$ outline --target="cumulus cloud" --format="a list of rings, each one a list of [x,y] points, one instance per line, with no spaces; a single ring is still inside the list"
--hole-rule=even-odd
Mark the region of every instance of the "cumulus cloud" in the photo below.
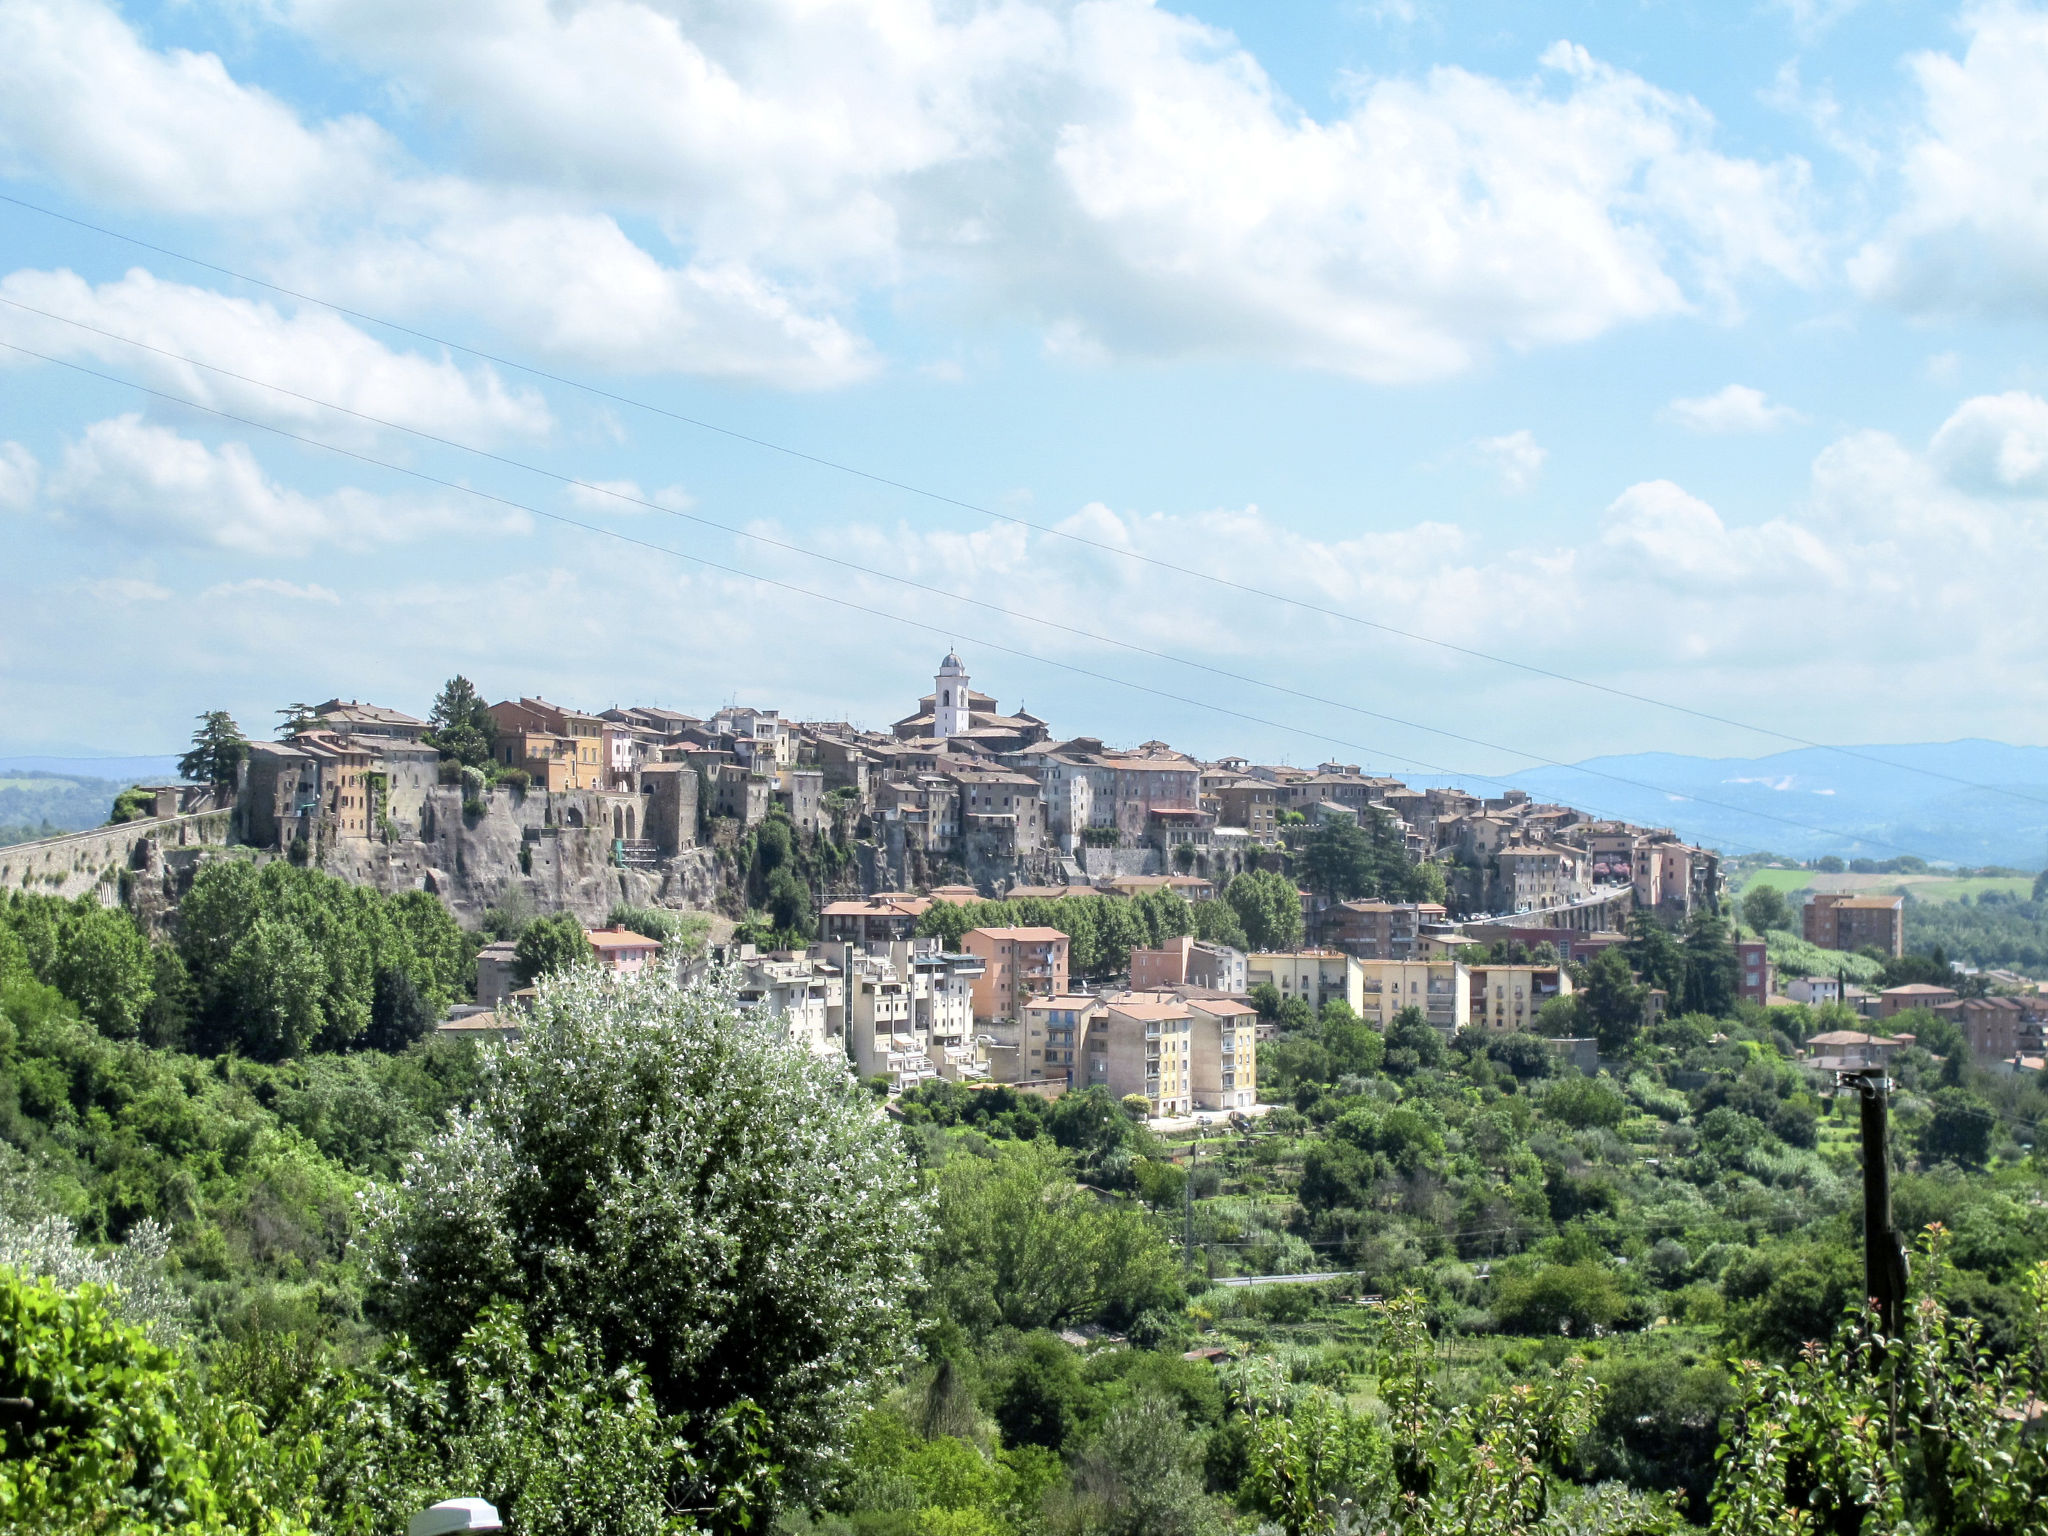
[[[153,580],[135,577],[112,577],[82,580],[77,588],[94,601],[119,607],[129,607],[141,604],[154,604],[168,601],[174,596],[170,589]]]
[[[2048,10],[2003,1],[1966,8],[1961,23],[1969,38],[1961,58],[1935,51],[1915,56],[1911,66],[1922,97],[1921,114],[1903,161],[1903,205],[1879,236],[1865,245],[1849,263],[1850,277],[1866,293],[1917,311],[2039,309],[2048,303],[2048,184],[2040,173],[2048,154],[2048,117],[2040,106],[2048,97]]]
[[[1941,428],[1932,442],[1932,457],[1945,476],[1958,487],[1984,493],[2048,496],[2048,402],[2028,392],[2012,391],[1996,396],[1979,397],[1966,402]]]
[[[364,424],[275,389],[264,389],[163,354],[199,358],[217,367],[353,411],[469,442],[545,435],[553,424],[545,402],[535,390],[508,388],[489,366],[463,369],[448,359],[394,351],[337,315],[313,306],[288,317],[271,305],[156,278],[141,268],[96,288],[72,272],[23,269],[1,279],[0,338],[58,357],[89,358],[146,378],[195,401],[290,426],[312,425],[358,437],[373,431]]]
[[[456,170],[431,175],[401,160],[355,120],[311,128],[204,56],[155,52],[92,0],[68,33],[42,0],[1,0],[38,24],[17,65],[35,100],[64,91],[95,43],[158,97],[191,96],[195,124],[162,123],[163,153],[200,161],[213,132],[245,139],[281,170],[246,206],[292,212],[292,189],[323,184],[321,219],[281,217],[272,233],[276,269],[379,308],[473,314],[553,356],[630,371],[683,371],[803,387],[847,383],[880,366],[858,316],[873,293],[911,293],[983,320],[1037,324],[1055,354],[1084,359],[1226,354],[1392,382],[1454,374],[1494,350],[1570,343],[1653,317],[1731,310],[1751,279],[1807,280],[1818,269],[1803,164],[1723,155],[1706,110],[1562,42],[1546,52],[1534,77],[1507,81],[1459,69],[1354,80],[1340,109],[1317,117],[1292,104],[1232,36],[1141,0],[767,0],[741,9],[614,0],[423,6],[391,0],[291,0],[266,13],[352,60],[432,118]],[[119,143],[80,169],[39,136],[18,137],[17,155],[86,186]]]
[[[1667,417],[1694,432],[1713,434],[1756,433],[1768,432],[1803,419],[1799,412],[1787,406],[1771,402],[1764,392],[1748,386],[1730,384],[1707,396],[1674,399],[1666,409]]]
[[[5,0],[0,5],[0,164],[43,167],[81,190],[109,202],[179,213],[255,217],[300,208],[312,201],[356,193],[375,180],[389,145],[383,130],[359,115],[312,127],[274,96],[236,81],[215,54],[150,49],[112,8],[93,0]]]
[[[527,521],[523,514],[371,493],[351,486],[314,497],[270,479],[246,445],[230,442],[215,448],[131,413],[91,424],[47,477],[43,498],[52,512],[67,519],[98,525],[137,542],[195,546],[255,555],[302,555],[321,547],[354,551],[448,534],[522,531]]]
[[[1548,457],[1548,450],[1539,445],[1530,429],[1520,429],[1510,433],[1476,440],[1474,446],[1478,456],[1494,470],[1504,491],[1515,495],[1530,489]]]

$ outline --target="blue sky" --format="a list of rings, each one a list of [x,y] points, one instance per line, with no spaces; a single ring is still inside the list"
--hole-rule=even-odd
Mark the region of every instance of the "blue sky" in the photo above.
[[[984,689],[1069,731],[1260,757],[1489,772],[1639,749],[1753,756],[1806,741],[2040,740],[2048,423],[2041,350],[2048,285],[2048,11],[1903,3],[1146,5],[1134,0],[766,0],[753,4],[277,0],[208,6],[0,0],[0,193],[508,359],[1093,541],[1085,545],[762,450],[0,202],[0,339],[115,379],[0,350],[1,750],[137,752],[177,745],[199,708],[228,707],[254,732],[285,702],[343,693],[421,711],[446,675],[598,708],[637,699],[706,711],[730,699],[882,725],[903,711],[956,640]],[[1751,731],[1549,680],[1106,552],[1098,545],[1767,729]],[[624,502],[334,411],[335,405],[658,504]],[[914,621],[899,624],[648,550],[660,544]],[[526,513],[364,461],[373,458],[522,504]],[[818,563],[818,550],[927,589]],[[230,423],[135,385],[247,417]]]

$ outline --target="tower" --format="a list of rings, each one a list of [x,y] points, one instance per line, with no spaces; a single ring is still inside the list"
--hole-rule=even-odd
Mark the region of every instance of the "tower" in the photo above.
[[[969,678],[957,654],[948,651],[935,678],[934,719],[933,736],[943,739],[963,733],[971,727]]]

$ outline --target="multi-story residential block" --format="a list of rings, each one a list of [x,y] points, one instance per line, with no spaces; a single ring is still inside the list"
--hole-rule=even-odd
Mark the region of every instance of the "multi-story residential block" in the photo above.
[[[1638,840],[1633,852],[1634,899],[1638,906],[1677,918],[1689,917],[1696,908],[1718,908],[1722,887],[1718,853],[1682,843],[1668,831],[1656,831]]]
[[[1247,989],[1247,955],[1227,946],[1203,942],[1184,935],[1169,940],[1159,949],[1132,949],[1130,956],[1130,987],[1135,991],[1185,986],[1193,986],[1241,996]]]
[[[772,775],[770,792],[773,803],[782,807],[795,828],[815,833],[823,830],[825,819],[823,808],[824,778],[822,770],[806,767],[784,767]]]
[[[836,901],[825,905],[820,914],[822,940],[829,942],[851,943],[861,948],[907,941],[913,936],[918,921],[932,905],[931,898],[902,893],[878,893],[869,897]]]
[[[1473,965],[1468,970],[1469,1022],[1496,1031],[1522,1030],[1532,1026],[1541,1007],[1554,998],[1573,995],[1574,988],[1569,972],[1558,965],[1523,964]]]
[[[1320,914],[1323,935],[1335,947],[1360,959],[1410,959],[1418,955],[1423,925],[1446,921],[1445,907],[1435,903],[1394,903],[1374,901],[1345,901],[1330,906]]]
[[[1068,989],[1070,943],[1067,935],[1052,927],[1020,927],[970,929],[961,940],[964,951],[982,960],[985,973],[974,981],[973,1008],[976,1020],[1017,1019],[1026,1001],[1040,994],[1064,995]]]
[[[1047,809],[1037,780],[1026,772],[1000,768],[953,769],[945,774],[957,790],[961,832],[979,839],[997,856],[1029,857],[1045,847],[1048,839]]]
[[[1188,998],[1186,1002],[1191,1021],[1190,1090],[1195,1109],[1225,1111],[1248,1108],[1257,1103],[1257,1012],[1249,1004],[1236,999]]]
[[[319,729],[357,738],[414,743],[420,742],[429,727],[426,722],[393,709],[354,700],[343,701],[335,698],[315,707],[312,712]]]
[[[1446,1035],[1455,1034],[1471,1022],[1473,1002],[1470,974],[1466,966],[1449,959],[1352,961],[1360,967],[1360,1014],[1384,1031],[1401,1009],[1412,1006],[1421,1008],[1428,1023]]]
[[[1586,858],[1579,850],[1548,844],[1531,846],[1513,845],[1499,847],[1493,856],[1498,872],[1493,904],[1499,910],[1518,913],[1567,906],[1587,895]]]
[[[1938,1012],[1955,1020],[1960,1027],[1972,1056],[1981,1063],[2008,1062],[2020,1051],[2025,1011],[2019,1001],[2006,996],[1986,996],[1975,998],[1962,998],[1938,1007]]]
[[[845,1054],[845,1043],[831,1030],[833,979],[808,956],[775,955],[763,956],[753,953],[751,946],[742,946],[738,961],[742,973],[737,995],[739,1006],[779,1022],[790,1040],[815,1054],[829,1058]]]
[[[884,780],[877,794],[877,815],[885,835],[893,843],[931,853],[951,853],[963,831],[959,788],[945,774],[921,772],[910,776],[893,776]]]
[[[1101,1085],[1118,1098],[1139,1095],[1146,1099],[1153,1116],[1182,1115],[1192,1112],[1193,1013],[1188,1004],[1162,994],[1123,994],[1104,1000],[1099,1017],[1090,1024],[1085,1037],[1086,1086]]]
[[[1205,774],[1203,778],[1203,799],[1205,807],[1214,811],[1218,827],[1241,827],[1255,844],[1270,845],[1278,841],[1278,799],[1275,784],[1247,774]]]
[[[736,762],[720,762],[706,765],[705,776],[709,793],[708,809],[711,817],[735,819],[742,828],[753,826],[765,818],[773,801],[774,783],[765,773]]]
[[[603,736],[608,723],[598,717],[556,705],[542,699],[523,697],[489,706],[496,733],[494,754],[501,765],[526,771],[536,786],[552,792],[608,788],[610,770]]]
[[[375,828],[378,812],[373,803],[373,775],[379,757],[368,743],[327,730],[300,732],[289,743],[319,767],[312,786],[320,824],[336,837],[359,839],[368,837]]]
[[[1246,956],[1246,974],[1249,987],[1271,984],[1284,999],[1300,998],[1318,1013],[1327,1001],[1342,1000],[1359,1013],[1365,1012],[1364,972],[1360,960],[1335,950],[1309,950],[1294,952],[1257,952]]]
[[[1889,1019],[1906,1010],[1917,1008],[1936,1008],[1957,1002],[1959,995],[1955,989],[1926,983],[1913,983],[1881,990],[1878,995],[1877,1018]]]
[[[1739,999],[1765,1006],[1774,990],[1774,979],[1765,942],[1761,940],[1746,940],[1735,943],[1737,962],[1737,990]]]
[[[764,773],[796,763],[796,738],[789,725],[776,711],[730,706],[715,714],[709,724],[712,731],[732,736],[736,759],[745,765],[759,764]]]
[[[1075,1073],[1086,1070],[1082,1054],[1092,1019],[1100,1013],[1100,1001],[1089,994],[1055,994],[1032,997],[1023,1005],[1018,1022],[1015,1080],[1075,1081]]]
[[[1885,955],[1904,955],[1904,898],[1900,896],[1855,896],[1847,893],[1821,892],[1808,897],[1801,912],[1805,940],[1822,948],[1849,951],[1873,948]]]

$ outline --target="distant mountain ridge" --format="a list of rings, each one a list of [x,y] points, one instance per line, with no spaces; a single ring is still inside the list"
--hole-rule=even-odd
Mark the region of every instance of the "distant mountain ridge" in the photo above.
[[[1508,778],[1537,797],[1580,806],[1643,824],[1669,827],[1688,839],[1738,854],[1766,849],[1806,859],[1830,854],[1884,858],[1903,853],[1964,865],[2002,864],[2032,870],[2048,862],[2048,749],[1969,738],[1954,742],[1796,749],[1759,758],[1707,758],[1664,753],[1641,753],[1590,759],[1574,767],[1533,769]],[[1658,787],[1653,791],[1613,781],[1618,777]]]

